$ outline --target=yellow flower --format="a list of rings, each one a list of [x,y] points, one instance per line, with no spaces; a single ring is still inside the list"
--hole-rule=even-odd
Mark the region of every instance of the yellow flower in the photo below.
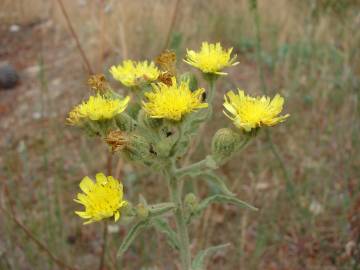
[[[155,65],[153,62],[148,63],[147,61],[140,62],[136,62],[131,60],[125,60],[122,64],[117,66],[113,66],[110,68],[110,72],[114,78],[116,80],[120,81],[124,86],[131,87],[139,85],[145,82],[150,82],[154,81],[159,77],[160,73],[159,69]]]
[[[187,50],[186,58],[184,61],[189,64],[200,69],[203,73],[211,73],[219,75],[227,75],[227,73],[221,71],[223,68],[236,65],[240,62],[235,62],[236,56],[235,54],[231,59],[231,53],[233,48],[225,50],[221,47],[220,43],[212,44],[206,43],[208,42],[203,42],[201,48],[200,52],[196,52],[192,50]]]
[[[167,85],[163,83],[153,84],[152,83],[153,91],[144,94],[148,101],[147,103],[143,101],[143,107],[146,112],[153,118],[163,118],[171,120],[179,121],[186,114],[196,110],[197,109],[209,107],[207,103],[202,103],[202,94],[206,91],[202,88],[195,90],[197,91],[192,92],[189,87],[189,82],[182,81],[178,86],[175,76],[172,79],[172,85]]]
[[[130,98],[128,96],[122,100],[118,99],[110,99],[103,96],[99,94],[95,96],[90,96],[88,100],[78,105],[69,113],[69,117],[67,119],[69,123],[75,125],[79,123],[83,119],[89,119],[94,121],[101,120],[110,119],[124,111],[126,108]]]
[[[103,173],[97,173],[96,176],[96,182],[94,182],[87,176],[83,178],[79,186],[83,193],[78,193],[77,198],[73,201],[80,203],[85,207],[85,211],[76,211],[74,212],[82,218],[89,219],[84,224],[90,223],[114,216],[116,222],[120,217],[120,210],[129,203],[123,199],[123,188],[122,184],[111,176],[106,177]]]
[[[289,114],[278,116],[282,110],[284,101],[284,98],[277,94],[271,101],[271,98],[266,96],[258,97],[253,97],[245,95],[244,91],[238,90],[237,96],[234,92],[230,91],[225,96],[224,108],[231,114],[229,116],[224,110],[224,112],[234,123],[238,128],[243,129],[248,132],[257,127],[264,126],[272,126],[284,121],[284,120],[290,116]]]

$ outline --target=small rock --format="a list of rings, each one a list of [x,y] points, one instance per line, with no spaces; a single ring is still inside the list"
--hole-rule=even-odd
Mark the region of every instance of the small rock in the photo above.
[[[320,203],[315,200],[313,200],[310,205],[309,208],[310,212],[314,214],[314,215],[318,215],[324,212],[324,208],[323,207]]]
[[[20,26],[16,24],[14,24],[9,27],[9,31],[15,33],[13,32],[18,32],[20,30]]]
[[[13,66],[9,64],[2,64],[4,65],[0,65],[0,88],[6,89],[10,89],[16,86],[19,80],[19,76],[17,72]]]

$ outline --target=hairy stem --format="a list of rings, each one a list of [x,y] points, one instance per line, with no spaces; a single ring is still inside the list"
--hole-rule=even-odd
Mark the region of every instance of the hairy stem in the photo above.
[[[190,172],[194,172],[203,169],[208,169],[207,163],[207,159],[206,158],[204,159],[192,164],[177,170],[176,173],[177,177],[179,178],[189,173]]]
[[[184,212],[184,208],[182,200],[182,182],[177,179],[174,172],[174,168],[169,166],[165,171],[165,176],[166,176],[169,188],[171,200],[176,206],[175,215],[176,224],[178,237],[179,241],[180,257],[181,257],[182,270],[191,270],[191,255],[189,247],[189,236]]]
[[[207,121],[211,119],[213,114],[213,101],[215,94],[215,84],[216,78],[212,76],[209,76],[207,80],[209,84],[209,91],[208,91],[206,100],[208,104],[208,110]],[[201,132],[203,129],[202,127]]]

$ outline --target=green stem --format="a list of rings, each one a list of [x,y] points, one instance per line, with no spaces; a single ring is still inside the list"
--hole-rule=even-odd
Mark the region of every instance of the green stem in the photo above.
[[[210,120],[212,118],[213,112],[213,102],[215,94],[216,89],[215,86],[216,77],[213,77],[216,75],[213,75],[206,77],[209,84],[209,93],[208,91],[206,100],[208,104],[208,114],[206,120]]]
[[[169,188],[171,200],[176,206],[175,215],[176,224],[178,237],[179,241],[180,257],[181,257],[182,270],[191,270],[191,255],[189,247],[190,244],[188,231],[185,217],[184,208],[182,200],[182,182],[177,179],[174,172],[174,168],[169,166],[165,171],[165,176],[166,176]]]
[[[207,163],[208,163],[206,158],[204,159],[192,164],[177,170],[176,172],[176,176],[179,178],[185,175],[190,172],[194,172],[198,171],[202,169],[206,169],[208,168]]]

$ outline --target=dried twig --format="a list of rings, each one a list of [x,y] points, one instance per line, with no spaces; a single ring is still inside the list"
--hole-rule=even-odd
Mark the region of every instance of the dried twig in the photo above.
[[[82,47],[78,37],[73,27],[70,19],[63,3],[62,0],[57,0],[58,3],[60,7],[62,13],[65,19],[70,32],[76,43],[77,47],[84,62],[87,68],[89,75],[94,74],[93,70],[87,57]]]
[[[14,222],[38,247],[40,249],[45,252],[52,261],[61,268],[63,269],[74,270],[78,270],[78,268],[67,265],[62,259],[60,259],[50,251],[48,247],[40,240],[24,225],[11,213],[4,209],[3,205],[0,205],[0,210]]]
[[[170,40],[173,29],[174,28],[177,17],[178,12],[177,12],[180,1],[181,0],[174,0],[176,1],[174,6],[173,11],[171,16],[171,20],[164,45],[163,51],[164,51],[169,48],[168,47],[170,42]]]

